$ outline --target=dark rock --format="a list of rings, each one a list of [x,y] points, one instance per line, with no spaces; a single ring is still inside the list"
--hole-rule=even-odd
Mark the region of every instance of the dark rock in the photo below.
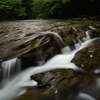
[[[63,79],[73,78],[71,77],[76,77],[76,74],[74,70],[68,69],[56,69],[54,70],[53,70],[45,72],[38,74],[34,74],[36,75],[31,76],[32,79],[38,81],[39,82],[38,85],[43,84],[48,84],[55,85],[61,81],[65,80]]]
[[[89,36],[92,38],[100,37],[100,30],[89,30]]]
[[[39,86],[34,87],[29,90],[24,94],[13,100],[37,100],[35,99],[40,100],[74,100],[74,99],[79,92],[80,94],[80,91],[89,92],[90,94],[90,90],[86,89],[89,87],[93,87],[91,86],[94,85],[89,83],[94,82],[93,76],[92,76],[88,74],[84,75],[86,74],[79,74],[72,70],[73,69],[66,70],[68,69],[55,69],[57,70],[53,70],[38,74],[32,76],[35,76],[30,78],[37,80],[39,82],[41,82],[37,85]],[[96,93],[94,96],[95,97]],[[82,97],[81,100],[83,99]],[[89,91],[86,91],[87,90]]]
[[[0,26],[1,30],[0,32],[3,34],[0,34],[0,59],[5,60],[11,59],[17,57],[21,59],[23,68],[31,66],[35,66],[39,64],[37,62],[46,61],[55,55],[59,53],[60,53],[61,48],[62,48],[67,45],[74,45],[74,43],[77,43],[79,39],[81,40],[82,38],[86,36],[85,32],[90,29],[89,26],[94,25],[96,26],[98,30],[92,30],[92,28],[89,32],[90,37],[92,38],[99,37],[100,35],[100,29],[99,31],[100,26],[100,22],[94,21],[84,20],[86,21],[72,21],[74,20],[64,21],[66,20],[57,21],[51,20],[53,21],[45,21],[41,20],[43,21],[36,21],[30,22],[32,21],[13,22],[9,22],[1,23]],[[96,78],[86,73],[81,74],[71,69],[56,69],[49,71],[45,72],[31,76],[31,79],[38,81],[38,85],[34,87],[28,87],[28,91],[24,94],[17,98],[15,99],[18,100],[74,100],[73,98],[81,91],[88,93],[89,93],[95,97],[99,100],[99,95],[100,91],[96,91],[96,89],[92,89],[93,85],[94,86],[96,79],[95,81]],[[77,52],[75,56],[72,61],[73,62],[80,67],[81,67],[87,71],[92,71],[92,72],[96,69],[100,67],[100,42],[98,38],[92,45]],[[46,31],[50,30],[51,31],[57,31],[58,33],[62,38],[64,42],[64,44],[60,43],[55,37],[49,34],[50,35],[41,35],[35,36],[40,32],[45,30]],[[92,92],[91,93],[91,88],[92,90]],[[96,93],[93,92],[94,90]],[[87,17],[82,17],[85,18]]]
[[[74,87],[76,86],[72,86],[71,85],[72,85],[77,82],[76,73],[74,70],[68,69],[69,70],[65,69],[57,69],[53,70],[45,72],[38,74],[32,76],[31,78],[39,82],[38,86],[37,86],[23,95],[24,96],[19,97],[18,100],[36,100],[34,99],[41,100],[61,100],[61,99],[65,100],[74,96],[78,91],[78,89]],[[71,88],[75,88],[73,91]],[[71,86],[71,87],[69,88],[69,86]],[[72,93],[71,94],[71,95],[68,94]]]
[[[99,44],[100,46],[100,41],[98,40],[99,41],[92,44],[92,45],[77,52],[72,60],[72,62],[73,62],[78,66],[79,66],[88,71],[91,71],[96,69],[100,67],[100,58],[99,60],[100,56],[100,48]]]

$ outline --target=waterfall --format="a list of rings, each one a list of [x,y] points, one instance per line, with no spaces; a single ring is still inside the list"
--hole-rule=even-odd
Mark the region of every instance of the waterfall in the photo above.
[[[62,47],[61,52],[64,54],[69,53],[67,54],[71,53],[72,50],[71,49],[69,46],[67,46],[63,48]]]
[[[76,52],[86,47],[96,39],[91,39],[87,41],[86,41],[83,43],[81,45],[78,49],[73,50],[70,54],[60,54],[53,57],[53,58],[46,62],[47,63],[43,66],[48,65],[56,65],[65,64],[65,65],[70,63],[70,62],[74,56]],[[77,69],[77,67],[75,66],[73,67]]]
[[[59,33],[48,31],[44,32],[37,33],[40,35],[45,35],[49,34],[53,35],[56,40],[61,47],[65,46],[66,44],[62,39],[60,35],[57,34]]]
[[[21,63],[20,59],[16,58],[6,61],[2,62],[1,67],[2,65],[3,73],[3,79],[1,83],[1,86],[4,87],[0,89],[0,100],[11,100],[16,97],[26,92],[27,90],[27,86],[33,86],[37,85],[37,82],[30,79],[30,76],[35,74],[50,70],[55,69],[69,68],[73,69],[77,71],[85,72],[84,70],[78,67],[73,63],[71,63],[71,61],[74,56],[76,52],[88,46],[88,44],[92,43],[95,39],[89,39],[88,31],[86,32],[87,36],[85,40],[88,40],[83,43],[79,40],[77,42],[73,40],[75,44],[75,50],[72,51],[71,49],[62,39],[56,32],[47,31],[45,32],[41,32],[36,34],[34,38],[35,38],[42,35],[46,35],[48,34],[53,35],[56,40],[61,47],[61,50],[62,54],[57,55],[53,57],[45,63],[45,60],[42,59],[42,48],[37,49],[36,54],[36,55],[38,58],[37,62],[38,66],[34,67],[31,67],[21,72]]]
[[[2,62],[1,65],[3,72],[3,79],[1,83],[2,87],[6,84],[16,75],[21,71],[21,63],[20,59],[16,58],[6,61]]]
[[[96,99],[87,94],[83,93],[79,93],[80,94],[77,94],[76,98],[73,99],[75,100],[96,100]]]
[[[60,47],[64,49],[61,49],[61,51],[63,54],[68,53],[72,52],[71,51],[71,48],[69,46],[65,46],[67,45],[63,40],[60,35],[57,34],[59,33],[48,31],[44,32],[41,32],[36,35],[38,36],[45,35],[49,34],[53,36],[54,36],[55,40],[56,40]],[[44,61],[41,62],[44,63]],[[40,64],[42,63],[40,62],[39,62]]]
[[[36,50],[36,59],[37,61],[36,62],[38,66],[41,65],[39,66],[44,65],[45,61],[45,59],[43,59],[43,52],[42,48],[40,48]]]
[[[92,39],[90,40],[89,40],[81,44],[81,46],[77,49],[73,50],[71,53],[66,55],[67,54],[60,54],[55,56],[48,61],[43,65],[41,66],[31,67],[27,69],[26,70],[21,72],[17,75],[4,86],[6,87],[3,87],[0,91],[0,100],[11,100],[17,96],[26,92],[27,90],[27,88],[25,87],[29,86],[33,86],[37,85],[37,82],[34,81],[33,83],[32,80],[31,81],[30,76],[38,73],[50,70],[60,68],[58,69],[67,68],[71,68],[77,71],[81,71],[84,72],[84,70],[83,70],[78,67],[73,63],[70,62],[74,56],[76,52],[84,48],[93,41],[96,39]],[[10,68],[6,68],[9,69],[8,72],[9,73],[11,72],[9,71],[11,68],[11,66],[14,66],[17,59],[18,62],[17,58],[14,59],[10,60],[2,63],[2,67],[4,67],[5,65],[5,67],[9,65],[10,66]]]
[[[89,32],[91,30],[88,30],[84,33],[86,33],[86,37],[81,40],[85,41],[90,39]]]
[[[97,30],[95,27],[91,26],[88,27],[93,30]]]

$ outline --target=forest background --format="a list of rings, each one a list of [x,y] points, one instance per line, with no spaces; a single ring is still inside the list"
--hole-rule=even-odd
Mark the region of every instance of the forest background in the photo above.
[[[97,16],[99,16],[100,19],[100,0],[0,0],[0,19],[2,20],[21,19],[37,19],[41,18],[46,19],[64,19],[69,18],[82,17],[80,18],[84,17],[88,17],[88,16],[92,18],[93,18],[97,17],[98,18]]]

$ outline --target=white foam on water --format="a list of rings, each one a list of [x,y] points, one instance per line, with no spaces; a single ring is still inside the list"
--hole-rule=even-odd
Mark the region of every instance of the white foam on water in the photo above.
[[[32,82],[32,79],[31,81],[30,76],[35,74],[50,70],[55,69],[61,68],[59,69],[66,68],[71,68],[71,69],[83,71],[83,70],[78,67],[73,63],[70,62],[74,56],[76,52],[84,48],[93,41],[96,39],[92,39],[90,40],[89,40],[81,44],[81,45],[78,49],[74,50],[69,54],[60,54],[55,56],[45,63],[44,65],[40,66],[36,66],[35,68],[33,67],[29,68],[26,70],[22,72],[21,72],[6,84],[6,86],[0,90],[0,100],[11,100],[17,96],[21,94],[26,92],[27,91],[26,88],[28,86],[33,86],[37,85],[37,82]],[[10,66],[14,63],[15,63],[15,62],[17,58],[11,60],[4,62],[3,62],[2,66],[4,66],[8,64],[12,64],[8,66]],[[9,73],[9,69],[8,72],[9,74],[10,72]],[[9,67],[7,68],[10,69]],[[65,51],[67,51],[66,49]],[[6,62],[7,64],[5,64]],[[56,36],[56,33],[55,34]]]
[[[21,63],[20,59],[16,58],[6,61],[2,62],[1,65],[1,66],[3,70],[3,79],[1,83],[2,87],[3,86],[9,82],[14,76],[14,75],[18,74],[21,70]]]
[[[45,64],[45,60],[39,60],[41,61],[37,61],[37,65],[40,66],[44,65]]]
[[[60,35],[57,34],[59,33],[48,31],[44,32],[37,33],[40,35],[44,35],[51,34],[52,35],[58,40],[59,44],[64,45],[65,45],[65,43],[62,39]]]
[[[61,52],[64,54],[73,52],[72,51],[71,48],[68,46],[64,47],[62,50],[61,48]]]
[[[96,100],[96,99],[89,95],[84,93],[79,93],[75,99],[76,100]]]
[[[90,40],[89,31],[91,30],[87,30],[85,33],[86,33],[86,37],[81,39],[84,41],[89,40]]]
[[[88,27],[93,30],[97,30],[95,27],[91,26]]]

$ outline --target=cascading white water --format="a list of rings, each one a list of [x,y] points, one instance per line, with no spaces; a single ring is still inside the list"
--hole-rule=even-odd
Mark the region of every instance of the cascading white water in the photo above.
[[[91,26],[88,27],[93,30],[97,30],[95,27]]]
[[[96,100],[96,99],[87,94],[83,93],[79,93],[76,97],[76,98],[73,99],[75,100]]]
[[[14,69],[16,65],[16,71],[17,73],[20,72],[21,68],[20,70],[21,66],[21,62],[20,59],[16,58],[6,61],[2,62],[2,64],[1,65],[4,72],[3,71],[4,75],[3,74],[4,78],[7,77],[9,79],[13,76],[14,72],[13,74],[14,70]]]
[[[93,41],[94,41],[94,39],[90,39],[92,40],[89,40],[81,44],[80,48],[77,49],[73,51],[69,54],[60,54],[56,56],[55,56],[48,61],[42,66],[38,66],[34,68],[34,67],[29,68],[26,70],[20,73],[11,80],[10,81],[5,87],[0,90],[0,100],[11,100],[17,96],[27,91],[26,87],[29,86],[33,86],[37,84],[37,82],[33,82],[35,83],[33,84],[31,79],[30,78],[31,75],[42,72],[58,68],[62,69],[63,68],[71,68],[77,71],[77,70],[84,71],[72,63],[70,62],[74,56],[76,52],[85,47]],[[10,61],[15,61],[14,59]]]
[[[43,59],[43,50],[41,49],[37,49],[36,52],[36,56],[37,60],[36,58],[37,62],[36,60],[37,66],[39,66],[46,64],[45,63],[45,59]]]
[[[21,63],[20,59],[16,58],[6,61],[2,62],[1,66],[3,71],[3,79],[1,83],[2,88],[5,84],[6,84],[17,74],[21,71]]]
[[[86,33],[86,37],[82,39],[84,40],[83,41],[89,40],[90,39],[89,32],[91,30],[88,30],[84,33]]]
[[[60,35],[57,34],[59,33],[48,31],[44,32],[37,33],[40,35],[45,35],[49,34],[54,36],[55,39],[61,47],[65,46],[66,44],[62,39]]]
[[[71,49],[69,46],[67,46],[62,49],[61,50],[62,53],[64,54],[69,53],[67,54],[71,53],[72,50]]]

